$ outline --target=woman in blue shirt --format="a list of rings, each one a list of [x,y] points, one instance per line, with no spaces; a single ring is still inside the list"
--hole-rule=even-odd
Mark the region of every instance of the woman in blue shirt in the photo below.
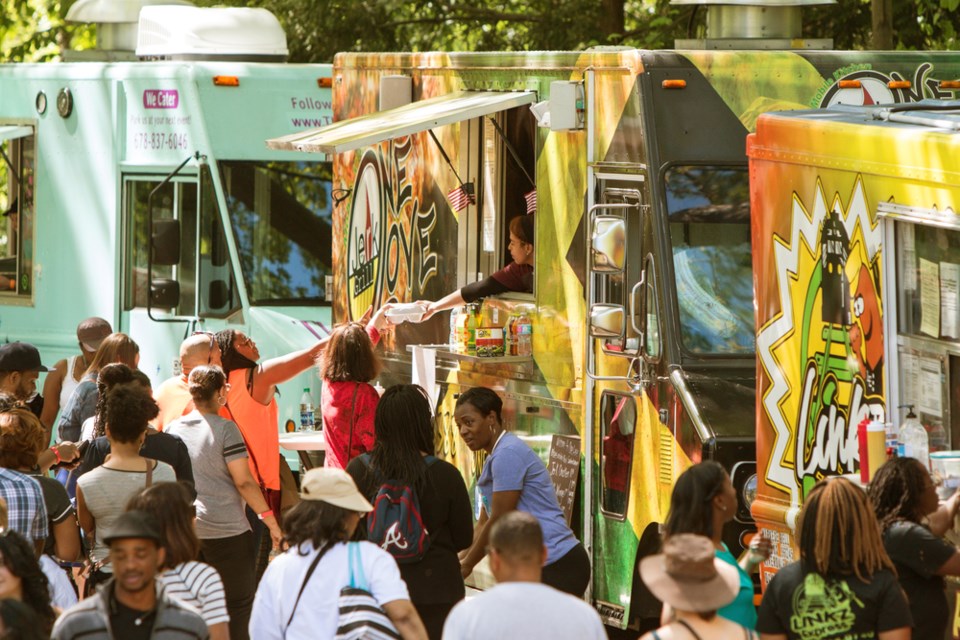
[[[732,603],[718,610],[719,615],[752,630],[756,628],[757,612],[753,603],[754,587],[750,574],[771,552],[771,543],[767,539],[757,536],[749,554],[739,563],[722,540],[723,526],[734,518],[737,508],[737,494],[726,471],[718,462],[706,461],[694,465],[679,476],[672,492],[671,507],[664,526],[664,538],[679,534],[693,534],[705,536],[713,541],[717,557],[738,569],[740,576],[740,590]]]
[[[514,510],[525,511],[536,517],[543,531],[544,543],[547,549],[547,560],[542,573],[543,583],[581,598],[590,579],[590,562],[586,551],[567,524],[558,503],[554,487],[544,463],[520,438],[504,429],[501,417],[502,401],[494,391],[483,387],[474,387],[461,394],[456,403],[455,418],[461,436],[472,451],[486,450],[488,456],[478,481],[478,487],[482,505],[473,544],[461,560],[462,575],[465,579],[485,555],[492,524],[504,514]]]

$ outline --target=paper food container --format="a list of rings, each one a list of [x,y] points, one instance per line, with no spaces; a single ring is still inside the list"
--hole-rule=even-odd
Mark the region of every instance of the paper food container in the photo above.
[[[420,323],[426,311],[425,307],[419,303],[402,303],[394,305],[391,309],[386,311],[386,317],[396,324],[404,322]]]

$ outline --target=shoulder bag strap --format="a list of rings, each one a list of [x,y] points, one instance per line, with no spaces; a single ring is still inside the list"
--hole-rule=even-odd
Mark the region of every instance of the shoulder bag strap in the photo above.
[[[350,586],[361,590],[368,591],[365,575],[362,564],[362,555],[360,546],[358,542],[348,542],[349,552],[350,576]]]
[[[677,620],[676,623],[683,627],[697,640],[703,640],[690,625],[686,621],[682,620]]]
[[[286,638],[286,632],[293,620],[298,604],[307,585],[318,564],[327,551],[333,547],[335,543],[329,543],[319,551],[310,565],[303,580],[292,610],[283,631],[283,637]]]
[[[356,414],[356,398],[359,387],[359,383],[357,381],[353,395],[352,402],[351,417],[348,447],[346,454],[346,459],[343,466],[346,467],[346,464],[349,463],[352,449],[353,434]]]
[[[146,475],[145,482],[145,488],[148,488],[152,486],[152,482],[154,466],[156,463],[149,459],[145,459],[147,463]],[[154,464],[151,464],[152,461]]]

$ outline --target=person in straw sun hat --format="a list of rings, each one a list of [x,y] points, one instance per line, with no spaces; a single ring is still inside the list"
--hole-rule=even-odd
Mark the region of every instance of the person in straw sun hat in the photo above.
[[[753,639],[757,637],[754,632],[717,615],[717,610],[733,601],[739,591],[739,576],[736,569],[715,556],[713,543],[705,536],[689,534],[677,534],[664,541],[663,553],[642,559],[640,567],[641,578],[655,596],[673,609],[675,616],[673,621],[643,636],[642,640],[709,640],[714,639],[733,640],[738,638]]]
[[[285,515],[283,525],[288,550],[269,564],[257,590],[249,629],[250,637],[259,640],[306,638],[321,640],[334,638],[338,630],[339,618],[338,598],[342,589],[354,582],[351,573],[362,574],[368,591],[405,640],[427,640],[426,631],[410,599],[396,563],[388,552],[369,542],[350,542],[362,515],[374,509],[358,490],[351,476],[343,470],[334,468],[314,468],[305,473],[301,481],[300,502]]]

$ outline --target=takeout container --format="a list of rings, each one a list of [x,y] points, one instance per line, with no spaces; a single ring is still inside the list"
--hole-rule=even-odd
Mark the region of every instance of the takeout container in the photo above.
[[[387,310],[385,314],[388,319],[395,324],[406,322],[419,323],[422,319],[426,312],[425,306],[420,303],[400,303]]]

